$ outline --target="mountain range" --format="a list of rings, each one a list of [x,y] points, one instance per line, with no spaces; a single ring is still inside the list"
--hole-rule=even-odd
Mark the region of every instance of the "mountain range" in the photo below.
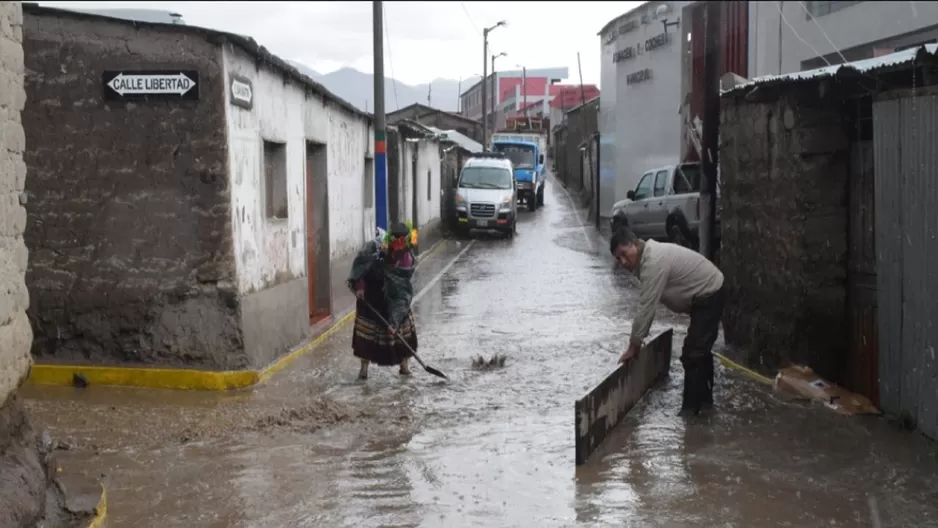
[[[480,80],[475,76],[460,81],[440,78],[424,84],[409,85],[391,78],[385,78],[385,111],[390,113],[415,103],[428,104],[428,93],[430,97],[429,106],[455,113],[458,109],[458,95]],[[370,112],[374,111],[373,84],[373,75],[361,72],[352,68],[343,68],[327,74],[322,74],[296,61],[289,61],[298,70],[324,86],[338,96],[364,111]]]

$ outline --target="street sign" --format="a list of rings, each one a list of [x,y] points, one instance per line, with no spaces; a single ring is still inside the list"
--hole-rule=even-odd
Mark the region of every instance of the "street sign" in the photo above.
[[[252,82],[248,79],[239,75],[231,74],[229,83],[231,102],[234,105],[250,110],[253,105],[253,87]]]
[[[191,101],[199,99],[199,75],[197,71],[189,70],[124,70],[120,71],[105,71],[102,76],[105,99],[118,101],[133,100],[184,100]]]
[[[621,365],[585,396],[575,403],[575,449],[577,466],[584,464],[592,453],[597,450],[603,441],[645,394],[650,389],[668,375],[670,366],[673,329],[668,329],[643,347],[636,357]]]

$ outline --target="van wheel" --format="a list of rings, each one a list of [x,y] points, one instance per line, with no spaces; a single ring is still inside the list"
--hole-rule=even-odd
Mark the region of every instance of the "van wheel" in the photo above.
[[[526,197],[527,207],[528,211],[532,212],[536,211],[537,205],[537,197],[535,193],[532,193]]]
[[[540,208],[544,206],[544,188],[542,187],[540,191],[537,194],[537,204]]]

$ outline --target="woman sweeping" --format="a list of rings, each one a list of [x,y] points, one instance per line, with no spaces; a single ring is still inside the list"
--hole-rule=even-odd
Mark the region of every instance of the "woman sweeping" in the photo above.
[[[355,322],[352,347],[354,355],[361,360],[359,379],[367,380],[369,363],[385,366],[399,365],[399,374],[406,376],[411,374],[408,363],[411,352],[401,340],[405,341],[416,352],[417,346],[416,328],[410,306],[413,299],[413,278],[415,263],[414,251],[417,244],[417,231],[408,224],[397,223],[384,235],[366,244],[355,258],[348,282],[357,297]],[[389,322],[390,327],[381,320]]]

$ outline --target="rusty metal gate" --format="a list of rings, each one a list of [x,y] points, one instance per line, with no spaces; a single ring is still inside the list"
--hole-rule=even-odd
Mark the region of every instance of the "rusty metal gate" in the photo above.
[[[905,90],[881,94],[873,103],[876,212],[877,288],[879,331],[880,402],[883,409],[913,422],[930,437],[938,438],[938,305],[934,298],[938,291],[938,274],[933,270],[938,258],[938,224],[935,220],[938,209],[938,159],[938,89],[918,89],[915,95]]]
[[[848,199],[847,325],[849,330],[848,353],[843,381],[846,388],[868,397],[879,406],[878,326],[876,298],[875,207],[874,199],[875,183],[874,174],[872,100],[868,97],[856,101],[850,163]]]

